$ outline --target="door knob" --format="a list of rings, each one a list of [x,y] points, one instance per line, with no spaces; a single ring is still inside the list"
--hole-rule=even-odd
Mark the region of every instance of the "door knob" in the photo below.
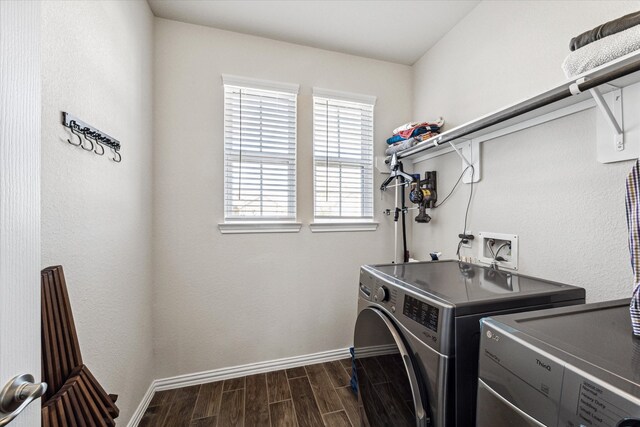
[[[43,382],[38,384],[34,384],[34,377],[29,374],[24,374],[15,377],[6,384],[0,393],[0,427],[7,425],[21,413],[32,401],[41,397],[45,392],[47,388],[47,384]]]

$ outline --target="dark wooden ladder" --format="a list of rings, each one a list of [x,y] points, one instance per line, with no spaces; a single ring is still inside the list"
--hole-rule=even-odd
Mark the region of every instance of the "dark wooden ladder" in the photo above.
[[[117,395],[108,395],[83,362],[68,295],[62,266],[51,266],[41,271],[41,296],[42,326],[41,330],[42,348],[42,378],[49,386],[43,399],[42,414],[42,427],[81,426],[115,426],[115,420],[120,412],[116,405]]]

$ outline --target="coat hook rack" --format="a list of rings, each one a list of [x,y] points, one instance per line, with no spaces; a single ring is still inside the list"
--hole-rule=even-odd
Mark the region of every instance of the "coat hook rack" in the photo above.
[[[105,146],[109,147],[113,155],[111,160],[119,164],[122,160],[122,157],[120,153],[121,145],[119,141],[94,127],[84,122],[78,118],[66,112],[62,112],[62,125],[70,129],[71,133],[77,137],[78,143],[74,142],[70,139],[66,140],[70,144],[81,148],[87,151],[92,151],[101,156],[105,154]]]

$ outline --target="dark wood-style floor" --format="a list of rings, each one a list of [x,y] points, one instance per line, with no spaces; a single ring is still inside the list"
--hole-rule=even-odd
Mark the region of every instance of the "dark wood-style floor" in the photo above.
[[[360,427],[357,399],[349,385],[351,366],[351,359],[336,361],[255,375],[171,390],[156,392],[140,423],[139,427],[173,427],[177,426],[200,427],[223,427],[232,426],[255,427],[295,427]]]

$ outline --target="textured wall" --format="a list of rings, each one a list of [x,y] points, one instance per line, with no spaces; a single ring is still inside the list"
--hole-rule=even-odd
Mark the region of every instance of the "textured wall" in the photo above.
[[[391,193],[381,202],[377,191],[375,211],[381,224],[376,232],[311,233],[305,225],[300,233],[280,234],[221,235],[216,225],[223,220],[223,98],[221,73],[301,84],[298,106],[298,219],[304,223],[312,221],[312,86],[378,96],[375,112],[376,151],[380,155],[383,148],[380,142],[396,125],[411,116],[411,71],[409,67],[161,19],[156,19],[155,133],[154,216],[155,254],[154,326],[159,378],[193,372],[347,347],[351,343],[356,310],[358,272],[361,264],[392,260],[393,222],[379,213],[390,205]],[[376,173],[376,188],[384,177]]]
[[[152,94],[153,18],[145,2],[43,2],[42,71],[42,267],[61,263],[64,267],[84,360],[108,392],[119,394],[120,424],[126,423],[153,379],[151,307],[152,296],[151,249]],[[68,135],[60,123],[61,111],[68,111],[122,141],[123,162],[119,164],[66,143]]]
[[[631,276],[628,258],[624,204],[624,182],[632,163],[599,164],[596,159],[595,132],[595,109],[587,111],[481,144],[482,180],[476,185],[467,228],[476,231],[515,233],[519,235],[520,269],[522,273],[578,284],[586,288],[588,300],[595,301],[629,296]],[[639,9],[640,2],[581,2],[578,8],[576,2],[502,2],[484,1],[455,27],[415,65],[414,118],[443,115],[450,125],[457,125],[548,88],[564,80],[560,65],[569,50],[568,44],[571,37],[604,21]],[[454,256],[459,234],[463,230],[464,212],[470,188],[463,184],[444,206],[433,211],[434,220],[428,225],[415,225],[413,236],[417,256],[424,260],[430,250],[441,250],[448,256]],[[461,160],[454,153],[416,164],[416,171],[438,170],[440,195],[449,191],[460,174]],[[463,250],[464,254],[477,256],[477,245],[471,250]]]

